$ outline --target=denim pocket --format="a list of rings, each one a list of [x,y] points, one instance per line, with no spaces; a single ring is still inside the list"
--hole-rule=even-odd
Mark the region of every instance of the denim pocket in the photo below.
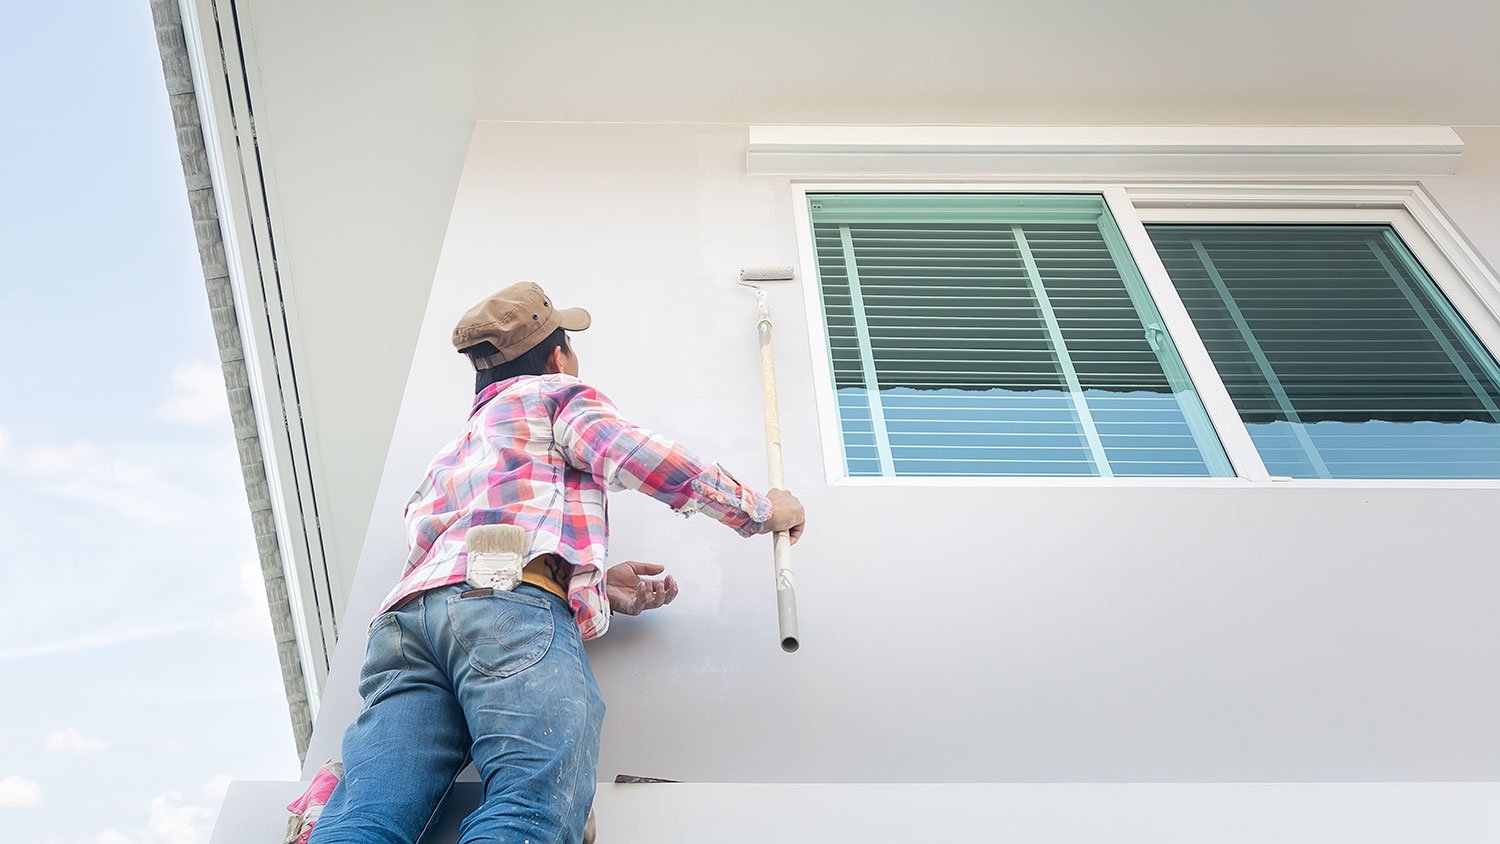
[[[534,665],[546,655],[554,639],[553,614],[548,600],[514,592],[496,591],[491,594],[470,596],[456,595],[448,599],[449,620],[455,637],[468,655],[471,666],[483,674],[502,678],[514,675]]]
[[[367,654],[360,673],[359,692],[367,709],[378,697],[393,682],[406,667],[403,637],[396,612],[388,610],[372,624],[367,640]]]

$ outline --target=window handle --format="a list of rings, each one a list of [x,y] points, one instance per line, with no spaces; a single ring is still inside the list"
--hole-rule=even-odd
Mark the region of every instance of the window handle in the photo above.
[[[1166,332],[1163,326],[1159,323],[1153,323],[1146,326],[1145,334],[1148,342],[1154,352],[1161,353],[1165,345]]]

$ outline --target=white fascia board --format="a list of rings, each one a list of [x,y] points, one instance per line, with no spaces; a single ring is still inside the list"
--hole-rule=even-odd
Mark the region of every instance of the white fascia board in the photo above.
[[[238,63],[241,55],[254,55],[254,46],[215,13],[211,0],[179,0],[215,197],[262,457],[295,635],[311,717],[315,717],[337,630],[316,515],[306,507],[312,476],[303,413],[294,395],[284,386],[292,382],[292,309],[272,273],[286,273],[271,260],[271,211],[262,193],[264,181],[254,149],[253,120],[247,110],[246,75]],[[233,38],[236,49],[221,49],[222,38]],[[253,500],[256,490],[247,478],[247,489]]]
[[[858,175],[914,176],[949,175],[994,176],[1048,175],[1128,177],[1141,176],[1435,175],[1455,173],[1464,144],[1449,126],[1348,127],[1195,126],[1039,127],[959,126],[750,126],[747,172],[754,175],[821,176]]]

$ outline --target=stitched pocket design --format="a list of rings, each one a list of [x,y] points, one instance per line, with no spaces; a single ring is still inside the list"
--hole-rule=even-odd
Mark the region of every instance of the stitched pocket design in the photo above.
[[[496,592],[492,594],[468,597],[452,596],[448,602],[449,618],[455,637],[468,655],[471,666],[479,672],[496,677],[510,677],[536,664],[548,652],[554,637],[553,613],[545,600],[512,592]]]

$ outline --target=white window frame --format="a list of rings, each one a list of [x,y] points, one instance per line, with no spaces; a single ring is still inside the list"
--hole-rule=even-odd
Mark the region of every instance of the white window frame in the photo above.
[[[1207,183],[1062,181],[1043,182],[970,180],[950,182],[792,180],[791,191],[801,277],[809,326],[816,402],[827,483],[839,486],[952,487],[1168,487],[1241,488],[1259,486],[1306,488],[1500,488],[1500,479],[1329,479],[1272,477],[1265,466],[1146,231],[1147,222],[1390,224],[1488,350],[1500,358],[1500,281],[1418,182]],[[807,195],[818,193],[943,193],[1085,193],[1101,195],[1120,229],[1238,477],[1227,478],[1161,477],[993,477],[851,476],[847,474]]]

